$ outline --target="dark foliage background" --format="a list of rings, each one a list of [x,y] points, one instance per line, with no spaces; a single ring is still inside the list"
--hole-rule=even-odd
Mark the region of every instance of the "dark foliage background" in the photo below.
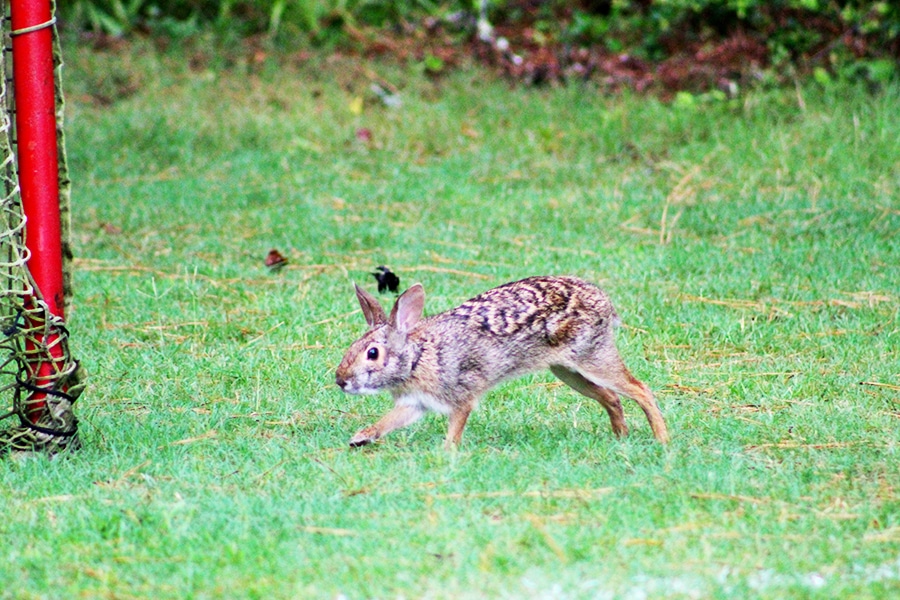
[[[251,40],[271,50],[321,48],[369,54],[391,54],[420,62],[434,75],[470,57],[495,67],[512,77],[532,84],[589,77],[613,87],[651,88],[671,93],[678,90],[734,92],[738,86],[809,75],[823,81],[852,78],[880,84],[896,76],[900,51],[900,3],[868,0],[578,0],[492,0],[482,7],[478,1],[382,0],[78,0],[60,5],[60,19],[67,31],[88,33],[99,38],[145,35],[180,40],[211,34],[220,40]],[[490,40],[477,25],[481,8],[492,26]]]

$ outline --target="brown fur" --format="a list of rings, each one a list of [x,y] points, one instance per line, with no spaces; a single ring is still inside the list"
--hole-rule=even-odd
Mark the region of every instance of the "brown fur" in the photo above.
[[[449,415],[447,445],[459,444],[467,418],[485,392],[503,380],[547,368],[574,390],[599,402],[608,413],[614,433],[624,437],[628,432],[618,395],[630,397],[640,405],[657,440],[664,443],[668,440],[667,428],[651,391],[627,370],[614,344],[614,328],[619,319],[607,295],[595,285],[574,277],[541,276],[528,278],[491,289],[451,310],[423,319],[424,289],[416,283],[399,297],[388,317],[376,299],[357,286],[356,293],[370,329],[349,348],[336,372],[336,384],[349,393],[376,393],[384,389],[394,396],[395,407],[376,423],[359,431],[349,442],[354,446],[369,444],[393,430],[414,423],[429,409]]]

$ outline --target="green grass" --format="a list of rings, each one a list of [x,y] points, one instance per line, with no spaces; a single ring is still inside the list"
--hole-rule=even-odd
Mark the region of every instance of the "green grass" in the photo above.
[[[0,462],[3,598],[109,597],[114,598],[396,598],[886,597],[900,590],[900,287],[900,161],[900,85],[873,94],[850,87],[757,92],[736,103],[678,107],[642,97],[604,97],[591,88],[517,89],[470,70],[433,82],[395,66],[317,59],[300,66],[188,70],[183,54],[158,55],[139,44],[115,55],[68,46],[69,158],[75,186],[76,295],[68,318],[75,350],[92,377],[77,406],[85,448],[68,456],[7,458]],[[626,403],[631,437],[615,440],[603,411],[543,374],[510,382],[491,392],[472,417],[459,452],[442,451],[446,421],[434,416],[360,451],[345,447],[351,435],[390,407],[389,397],[346,397],[332,381],[344,348],[365,329],[350,282],[375,284],[367,272],[381,263],[426,286],[428,313],[446,309],[489,287],[534,273],[570,273],[598,282],[610,293],[626,325],[617,336],[627,364],[656,391],[673,439],[666,448],[655,443],[636,404]],[[402,108],[386,109],[367,89],[376,74],[401,89]],[[279,273],[268,273],[262,260],[275,247],[291,262]],[[370,145],[355,139],[361,126],[373,132]],[[91,100],[112,89],[112,104]]]

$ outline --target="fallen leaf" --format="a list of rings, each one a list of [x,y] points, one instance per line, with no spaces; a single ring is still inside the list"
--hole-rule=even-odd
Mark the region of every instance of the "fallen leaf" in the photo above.
[[[271,249],[268,253],[265,259],[265,266],[274,271],[280,269],[288,263],[287,259],[276,249]]]

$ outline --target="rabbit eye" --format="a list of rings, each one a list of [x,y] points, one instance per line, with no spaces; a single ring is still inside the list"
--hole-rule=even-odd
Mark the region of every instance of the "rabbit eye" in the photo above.
[[[372,347],[368,349],[367,354],[367,359],[370,360],[377,360],[377,359],[379,355],[378,349],[376,347]]]

